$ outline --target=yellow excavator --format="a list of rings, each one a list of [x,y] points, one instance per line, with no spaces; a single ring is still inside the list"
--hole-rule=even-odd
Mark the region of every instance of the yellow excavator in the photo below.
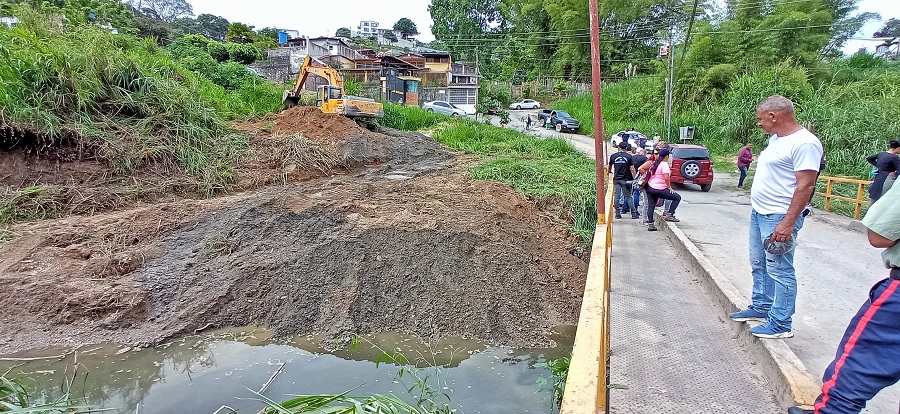
[[[328,81],[328,85],[318,86],[316,93],[316,106],[324,113],[331,113],[338,114],[352,118],[382,118],[384,114],[383,105],[374,99],[344,95],[343,86],[343,80],[338,71],[326,65],[321,66],[313,66],[313,62],[322,63],[310,56],[306,56],[297,79],[292,89],[284,91],[283,104],[286,109],[298,104],[300,99],[300,93],[306,80],[310,74],[322,77]]]

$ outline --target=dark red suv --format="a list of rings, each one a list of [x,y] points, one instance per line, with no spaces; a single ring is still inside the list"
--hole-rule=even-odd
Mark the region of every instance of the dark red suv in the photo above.
[[[672,159],[671,174],[670,179],[672,183],[693,184],[698,184],[702,191],[706,192],[710,191],[713,180],[713,166],[708,149],[701,145],[685,144],[670,144]]]

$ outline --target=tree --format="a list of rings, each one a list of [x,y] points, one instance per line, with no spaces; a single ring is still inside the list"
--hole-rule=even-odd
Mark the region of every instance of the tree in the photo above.
[[[176,19],[182,17],[189,17],[193,16],[193,10],[191,5],[185,0],[129,0],[129,4],[135,8],[140,7],[139,11],[144,14],[164,21],[170,23]]]
[[[263,37],[275,40],[276,40],[277,42],[278,38],[279,29],[272,27],[267,27],[257,31],[257,34]]]
[[[351,37],[351,33],[350,29],[345,27],[341,27],[335,32],[335,36],[338,37],[350,38]]]
[[[228,20],[223,17],[204,13],[196,17],[196,23],[200,31],[199,33],[216,40],[220,41],[224,41],[230,24]]]
[[[383,34],[384,39],[386,40],[392,44],[397,42],[398,38],[397,37],[393,31],[388,31]]]
[[[873,34],[873,37],[900,37],[900,19],[892,18],[887,20],[881,29],[880,29]]]
[[[227,29],[226,38],[227,42],[240,43],[253,43],[253,41],[255,34],[248,25],[236,22],[230,24]]]
[[[400,18],[393,26],[393,30],[400,32],[402,37],[405,38],[419,34],[416,24],[408,18]]]

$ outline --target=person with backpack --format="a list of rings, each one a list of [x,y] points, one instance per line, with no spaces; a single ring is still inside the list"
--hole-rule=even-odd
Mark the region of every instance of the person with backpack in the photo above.
[[[659,150],[657,158],[650,166],[647,172],[649,175],[645,189],[647,193],[647,216],[650,222],[648,226],[648,231],[656,231],[657,229],[653,222],[653,211],[659,199],[671,200],[671,204],[666,208],[664,220],[672,222],[679,222],[680,220],[675,217],[675,212],[681,200],[681,196],[672,189],[670,178],[671,172],[670,168],[671,154],[669,148],[663,148]]]

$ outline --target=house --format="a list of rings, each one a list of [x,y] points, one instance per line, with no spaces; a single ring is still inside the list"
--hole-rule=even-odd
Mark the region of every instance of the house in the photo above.
[[[375,21],[361,21],[357,27],[356,30],[351,32],[351,37],[369,37],[376,36],[378,33],[379,23]]]
[[[309,41],[311,43],[327,49],[327,53],[329,64],[337,68],[347,69],[351,69],[355,67],[355,61],[358,59],[364,59],[365,57],[350,46],[346,41],[341,38],[333,37],[318,37],[316,38],[310,38]],[[313,57],[319,57],[315,55]]]
[[[453,62],[448,52],[431,51],[419,54],[424,60],[424,69],[420,74],[423,80],[423,89],[420,94],[423,100],[443,100],[458,106],[473,114],[478,101],[479,75],[477,67],[465,62]],[[407,54],[407,59],[414,59],[412,54]]]

